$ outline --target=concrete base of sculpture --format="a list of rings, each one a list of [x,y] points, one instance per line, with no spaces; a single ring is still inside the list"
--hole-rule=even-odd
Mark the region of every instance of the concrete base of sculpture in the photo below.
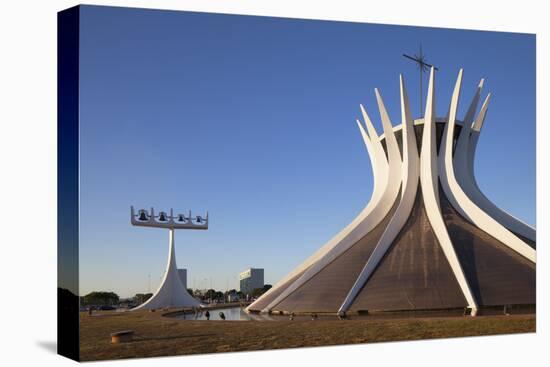
[[[160,286],[153,296],[149,300],[132,310],[164,308],[173,308],[196,307],[201,306],[200,302],[188,293],[188,291],[182,283],[179,276],[175,258],[174,237],[174,229],[170,229],[169,234],[169,256],[167,266],[164,277]]]

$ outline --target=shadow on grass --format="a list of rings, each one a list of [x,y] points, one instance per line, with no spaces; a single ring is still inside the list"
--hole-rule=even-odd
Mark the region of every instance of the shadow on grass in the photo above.
[[[143,338],[139,337],[134,337],[133,342],[151,341],[170,340],[183,339],[187,338],[204,337],[208,337],[215,336],[218,334],[214,333],[210,333],[206,334],[194,334],[178,335],[174,336],[152,337],[147,337]]]
[[[51,353],[57,354],[57,342],[55,341],[37,341],[36,344],[47,351]]]

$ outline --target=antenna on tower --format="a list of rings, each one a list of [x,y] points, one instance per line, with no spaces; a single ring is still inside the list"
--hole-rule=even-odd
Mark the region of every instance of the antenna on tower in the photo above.
[[[422,84],[423,76],[424,72],[428,72],[432,66],[437,72],[439,69],[432,65],[427,63],[426,55],[422,52],[422,44],[420,44],[419,49],[419,53],[412,56],[406,55],[408,54],[403,54],[404,57],[410,59],[416,63],[419,70],[420,84],[420,113],[422,116],[423,106],[423,91]]]

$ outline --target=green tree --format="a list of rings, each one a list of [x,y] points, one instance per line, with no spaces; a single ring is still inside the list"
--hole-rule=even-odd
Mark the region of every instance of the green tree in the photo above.
[[[252,290],[251,295],[253,297],[258,297],[263,294],[263,288],[256,288]]]
[[[194,297],[201,299],[203,298],[203,294],[201,290],[197,289],[195,289],[193,293],[192,293]]]
[[[115,292],[94,291],[84,296],[83,301],[84,305],[94,305],[98,306],[107,305],[115,305],[119,303],[119,297]]]
[[[215,299],[216,295],[216,291],[213,289],[208,289],[204,296],[205,299]]]
[[[139,305],[145,302],[153,296],[153,294],[151,293],[141,294],[143,293],[138,293],[133,297],[134,301],[135,302]]]
[[[273,287],[269,284],[265,284],[262,288],[256,288],[251,292],[252,297],[259,297]]]

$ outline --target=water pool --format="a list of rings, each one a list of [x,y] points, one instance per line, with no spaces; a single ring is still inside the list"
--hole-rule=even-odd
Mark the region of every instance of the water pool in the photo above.
[[[222,320],[220,313],[223,313],[225,316],[225,320],[236,321],[244,321],[251,320],[250,315],[245,312],[243,308],[239,307],[233,307],[229,308],[225,308],[213,309],[208,310],[210,314],[210,320]],[[205,314],[206,310],[201,310],[197,313],[181,314],[173,317],[178,319],[193,320],[207,320]]]

